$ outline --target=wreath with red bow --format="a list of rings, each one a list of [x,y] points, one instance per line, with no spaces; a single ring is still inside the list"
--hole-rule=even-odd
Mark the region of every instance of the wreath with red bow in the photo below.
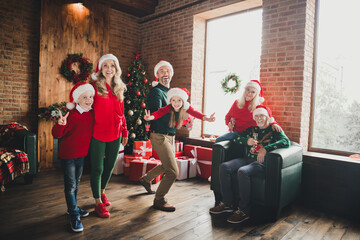
[[[89,62],[88,58],[83,57],[83,53],[77,53],[75,54],[68,54],[67,58],[63,61],[60,69],[60,73],[69,81],[76,83],[80,81],[86,81],[89,76],[92,69],[93,64]],[[78,63],[79,72],[76,72],[72,67],[73,63]]]

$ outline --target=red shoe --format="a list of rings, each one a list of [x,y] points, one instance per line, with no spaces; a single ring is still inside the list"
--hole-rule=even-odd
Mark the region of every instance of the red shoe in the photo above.
[[[102,203],[106,206],[110,206],[111,204],[112,203],[108,201],[104,192],[102,195],[101,193],[101,199]]]
[[[107,218],[110,217],[110,214],[106,208],[104,204],[105,203],[101,203],[96,206],[95,207],[95,211],[99,216],[103,218]]]

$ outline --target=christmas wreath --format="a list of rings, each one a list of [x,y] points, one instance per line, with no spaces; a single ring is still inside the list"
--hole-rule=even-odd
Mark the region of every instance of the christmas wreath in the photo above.
[[[233,94],[237,92],[239,89],[239,88],[241,81],[237,75],[233,73],[228,75],[222,80],[221,84],[222,88],[226,94],[229,93]],[[236,81],[235,82],[235,86],[231,87],[228,86],[230,80]]]
[[[88,58],[83,57],[82,53],[78,53],[80,54],[68,54],[67,58],[63,61],[60,70],[61,74],[68,80],[73,82],[76,83],[80,81],[85,81],[90,75],[91,70],[92,72],[92,68],[93,64],[89,62]],[[74,63],[79,63],[79,72],[77,72],[72,69],[72,64]]]

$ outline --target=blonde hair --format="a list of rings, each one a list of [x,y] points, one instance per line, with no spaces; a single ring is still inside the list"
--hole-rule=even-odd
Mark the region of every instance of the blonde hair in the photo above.
[[[261,104],[257,89],[253,87],[250,88],[254,88],[256,90],[256,94],[254,98],[253,98],[249,104],[248,108],[250,112],[253,112],[256,108],[257,106]],[[245,105],[245,100],[246,102],[245,95],[246,89],[245,89],[240,99],[237,100],[237,105],[239,109],[242,109]]]
[[[124,82],[122,81],[121,76],[122,72],[121,69],[115,61],[114,60],[116,71],[116,72],[112,79],[110,84],[110,88],[112,92],[117,98],[118,100],[123,101],[124,99],[124,93],[127,89],[127,88]],[[102,96],[107,96],[108,92],[106,86],[106,80],[101,70],[103,66],[101,66],[99,70],[96,74],[97,80],[95,85],[99,95]]]
[[[183,106],[180,108],[179,113],[179,117],[176,126],[175,111],[174,109],[171,105],[170,117],[169,126],[170,128],[177,127],[175,128],[179,129],[183,126],[182,125],[183,120],[185,120],[186,112],[186,111]]]

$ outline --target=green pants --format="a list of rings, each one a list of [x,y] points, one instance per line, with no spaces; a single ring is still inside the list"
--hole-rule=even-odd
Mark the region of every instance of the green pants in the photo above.
[[[93,196],[95,198],[100,198],[101,193],[101,189],[105,189],[110,178],[118,155],[121,141],[121,137],[113,141],[109,142],[103,142],[96,139],[92,137],[90,145],[90,151],[91,173],[91,177],[90,179]]]

